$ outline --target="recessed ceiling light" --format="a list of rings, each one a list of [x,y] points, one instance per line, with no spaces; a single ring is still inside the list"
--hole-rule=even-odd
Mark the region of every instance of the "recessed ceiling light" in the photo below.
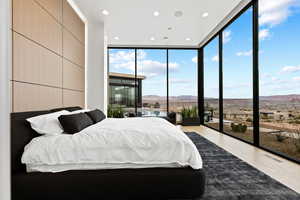
[[[158,16],[161,14],[157,11],[155,11],[154,10],[153,15],[157,17]]]
[[[156,39],[154,37],[150,37],[150,40],[153,41]]]
[[[168,27],[168,30],[172,30],[172,27]]]
[[[109,15],[109,12],[107,10],[103,9],[102,12],[103,15]]]
[[[119,40],[119,37],[117,36],[114,37],[115,40]]]
[[[174,15],[175,17],[179,17],[183,16],[183,12],[179,10],[177,11],[175,11]]]
[[[164,40],[168,40],[169,38],[166,36],[163,37]]]
[[[203,19],[204,18],[208,17],[208,12],[204,12],[202,15]]]
[[[187,38],[184,40],[189,41],[191,40],[191,38]]]

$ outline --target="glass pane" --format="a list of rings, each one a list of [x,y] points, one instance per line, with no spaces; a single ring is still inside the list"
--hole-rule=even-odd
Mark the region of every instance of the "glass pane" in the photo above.
[[[127,114],[135,112],[135,68],[134,64],[135,60],[135,51],[131,49],[109,49],[109,90],[108,88],[109,94],[109,109],[115,110],[119,109],[124,112],[125,117]],[[115,115],[110,117],[116,117]]]
[[[166,54],[166,50],[148,49],[139,49],[137,52],[137,75],[139,83],[139,86],[141,93],[138,104],[138,116],[166,116],[167,112],[167,79]]]
[[[253,127],[252,123],[253,119],[253,95],[252,84],[253,86],[252,77],[252,31],[253,33],[252,24],[252,8],[250,8],[245,12],[236,20],[224,30],[223,35],[223,104],[224,108],[223,112],[224,122],[224,131],[229,134],[230,134],[253,143]]]
[[[260,145],[294,158],[300,160],[300,62],[299,57],[300,45],[300,22],[299,1],[289,1],[285,5],[275,1],[259,0],[259,18],[260,30],[259,34],[260,42],[260,57],[259,61],[260,65]]]
[[[198,55],[197,50],[169,50],[169,112],[175,112],[177,117],[176,117],[178,122],[182,122],[182,118],[181,113],[183,108],[188,109],[193,109],[198,111],[198,101],[197,86],[198,82],[197,77],[197,69],[198,65],[197,58]],[[195,122],[199,122],[198,112],[195,121]]]
[[[219,44],[219,37],[217,37],[211,41],[204,49],[204,111],[205,109],[204,118],[204,123],[215,129],[219,129]]]

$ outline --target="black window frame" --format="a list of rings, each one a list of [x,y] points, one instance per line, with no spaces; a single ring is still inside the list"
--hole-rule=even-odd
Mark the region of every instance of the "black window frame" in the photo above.
[[[203,113],[201,116],[203,118],[201,121],[201,125],[212,129],[246,143],[254,146],[258,148],[279,156],[296,163],[300,164],[300,160],[298,160],[278,151],[276,151],[260,145],[260,130],[259,99],[259,0],[252,0],[236,15],[225,25],[206,42],[201,46],[199,51],[203,52],[205,47],[213,40],[217,37],[219,37],[219,102],[220,122],[219,129],[215,129],[204,123]],[[224,30],[243,14],[251,7],[253,11],[252,14],[252,28],[253,26],[252,34],[252,47],[253,51],[252,62],[252,76],[253,88],[252,86],[253,94],[253,142],[247,141],[243,139],[229,134],[223,131],[223,125],[223,40],[223,34]],[[203,95],[199,98],[201,99],[199,107],[202,107],[204,113],[204,92],[202,92],[206,89],[202,87],[203,91],[198,95]],[[202,72],[203,73],[204,64],[201,62]],[[204,78],[205,74],[202,74],[199,76]]]
[[[132,47],[128,46],[120,47],[109,47],[111,46],[107,47],[107,72],[109,75],[109,71],[110,67],[109,64],[109,59],[110,51],[108,50],[115,49],[121,49],[134,50],[135,54],[135,84],[137,84],[137,51],[140,50],[165,50],[166,52],[166,92],[167,96],[166,100],[167,104],[167,113],[169,113],[169,66],[169,50],[195,50],[197,53],[197,57],[199,58],[199,48],[181,48],[173,47],[175,48],[169,47],[164,48],[162,47]],[[198,109],[199,107],[199,97],[202,95],[199,95],[199,89],[200,91],[199,83],[199,71],[200,67],[199,66],[199,61],[200,59],[198,59],[197,65],[198,78],[197,83],[198,81],[198,92],[197,90],[198,98]],[[139,93],[135,92],[135,113],[137,116],[138,112],[138,107],[137,102],[138,94]],[[199,109],[199,116],[201,120],[201,112]],[[204,74],[202,73],[204,72],[200,73],[200,74]]]

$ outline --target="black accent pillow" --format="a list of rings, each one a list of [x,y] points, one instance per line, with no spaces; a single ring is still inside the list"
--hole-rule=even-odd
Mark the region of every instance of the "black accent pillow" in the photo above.
[[[66,115],[62,115],[58,117],[58,119],[63,128],[65,133],[69,134],[73,134],[81,131],[89,126],[93,125],[93,121],[92,120],[87,114],[83,113],[77,113],[79,114]]]
[[[104,113],[98,109],[95,109],[95,110],[87,112],[85,113],[94,121],[92,122],[97,123],[105,119],[106,117]]]

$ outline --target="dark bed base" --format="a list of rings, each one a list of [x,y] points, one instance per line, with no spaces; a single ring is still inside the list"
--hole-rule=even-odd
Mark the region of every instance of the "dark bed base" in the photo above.
[[[39,135],[33,131],[25,120],[27,118],[56,111],[58,109],[50,111],[43,111],[19,113],[12,113],[11,117],[12,137],[12,200],[54,200],[67,199],[78,200],[101,199],[148,199],[191,198],[200,197],[204,193],[205,181],[205,176],[203,170],[194,170],[190,168],[163,168],[141,169],[124,169],[102,170],[69,171],[58,173],[26,173],[25,166],[20,163],[21,156],[25,145],[33,138]],[[81,108],[75,107],[66,109],[71,111]]]
[[[196,171],[192,169],[125,169],[121,170],[70,171],[58,173],[24,173],[14,174],[12,178],[13,184],[13,199],[18,200],[54,200],[65,199],[75,200],[110,199],[148,199],[193,198],[201,196],[204,191],[205,180],[203,171],[200,170]]]

